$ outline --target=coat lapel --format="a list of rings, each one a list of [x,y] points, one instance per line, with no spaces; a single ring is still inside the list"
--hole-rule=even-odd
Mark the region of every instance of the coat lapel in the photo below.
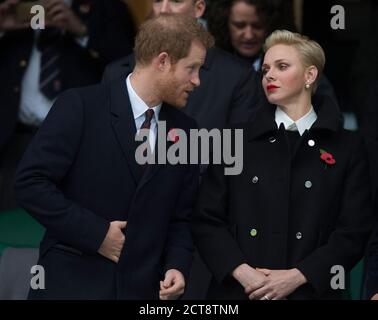
[[[110,88],[110,109],[112,116],[112,126],[123,153],[127,161],[128,165],[136,184],[138,184],[141,174],[141,169],[135,159],[135,152],[138,144],[135,140],[136,129],[135,122],[127,90],[126,80],[123,76],[120,80],[113,82]]]

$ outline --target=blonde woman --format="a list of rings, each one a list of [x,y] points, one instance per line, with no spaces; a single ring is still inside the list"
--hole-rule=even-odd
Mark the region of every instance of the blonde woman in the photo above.
[[[301,35],[285,31],[275,31],[266,41],[262,84],[269,104],[260,110],[254,122],[240,126],[244,129],[244,168],[242,174],[235,176],[224,176],[222,164],[211,166],[203,181],[192,228],[196,244],[201,255],[213,274],[213,278],[208,291],[208,299],[260,299],[267,300],[290,299],[334,299],[340,297],[342,290],[338,290],[337,281],[332,281],[332,276],[343,271],[348,272],[362,257],[371,226],[371,210],[367,162],[360,136],[341,129],[339,111],[332,101],[325,97],[316,100],[312,98],[325,63],[324,53],[319,44]]]

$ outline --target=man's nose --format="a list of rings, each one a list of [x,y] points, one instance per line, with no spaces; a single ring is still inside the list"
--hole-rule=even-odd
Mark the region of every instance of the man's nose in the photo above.
[[[160,13],[170,13],[171,11],[171,9],[170,0],[163,0],[160,11]]]
[[[244,30],[244,31],[243,35],[246,40],[252,40],[254,37],[254,31],[252,27],[251,26],[247,26]]]
[[[194,86],[197,87],[201,84],[200,83],[199,73],[198,73],[192,77],[191,81]]]

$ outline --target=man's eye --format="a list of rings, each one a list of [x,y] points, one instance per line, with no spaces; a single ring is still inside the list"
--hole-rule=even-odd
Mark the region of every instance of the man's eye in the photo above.
[[[261,30],[265,27],[261,24],[252,24],[251,27],[256,30]]]

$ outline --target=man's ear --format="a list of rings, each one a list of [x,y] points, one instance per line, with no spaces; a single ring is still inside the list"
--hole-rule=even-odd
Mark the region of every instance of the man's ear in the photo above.
[[[205,0],[196,0],[194,4],[195,16],[196,19],[201,18],[204,14],[206,7],[206,5]]]
[[[163,52],[158,55],[158,56],[155,60],[156,67],[161,71],[164,71],[170,68],[171,64],[170,58],[167,52]]]
[[[314,83],[317,78],[318,74],[318,69],[314,66],[313,65],[306,68],[305,77],[305,83],[307,83],[311,85]]]

